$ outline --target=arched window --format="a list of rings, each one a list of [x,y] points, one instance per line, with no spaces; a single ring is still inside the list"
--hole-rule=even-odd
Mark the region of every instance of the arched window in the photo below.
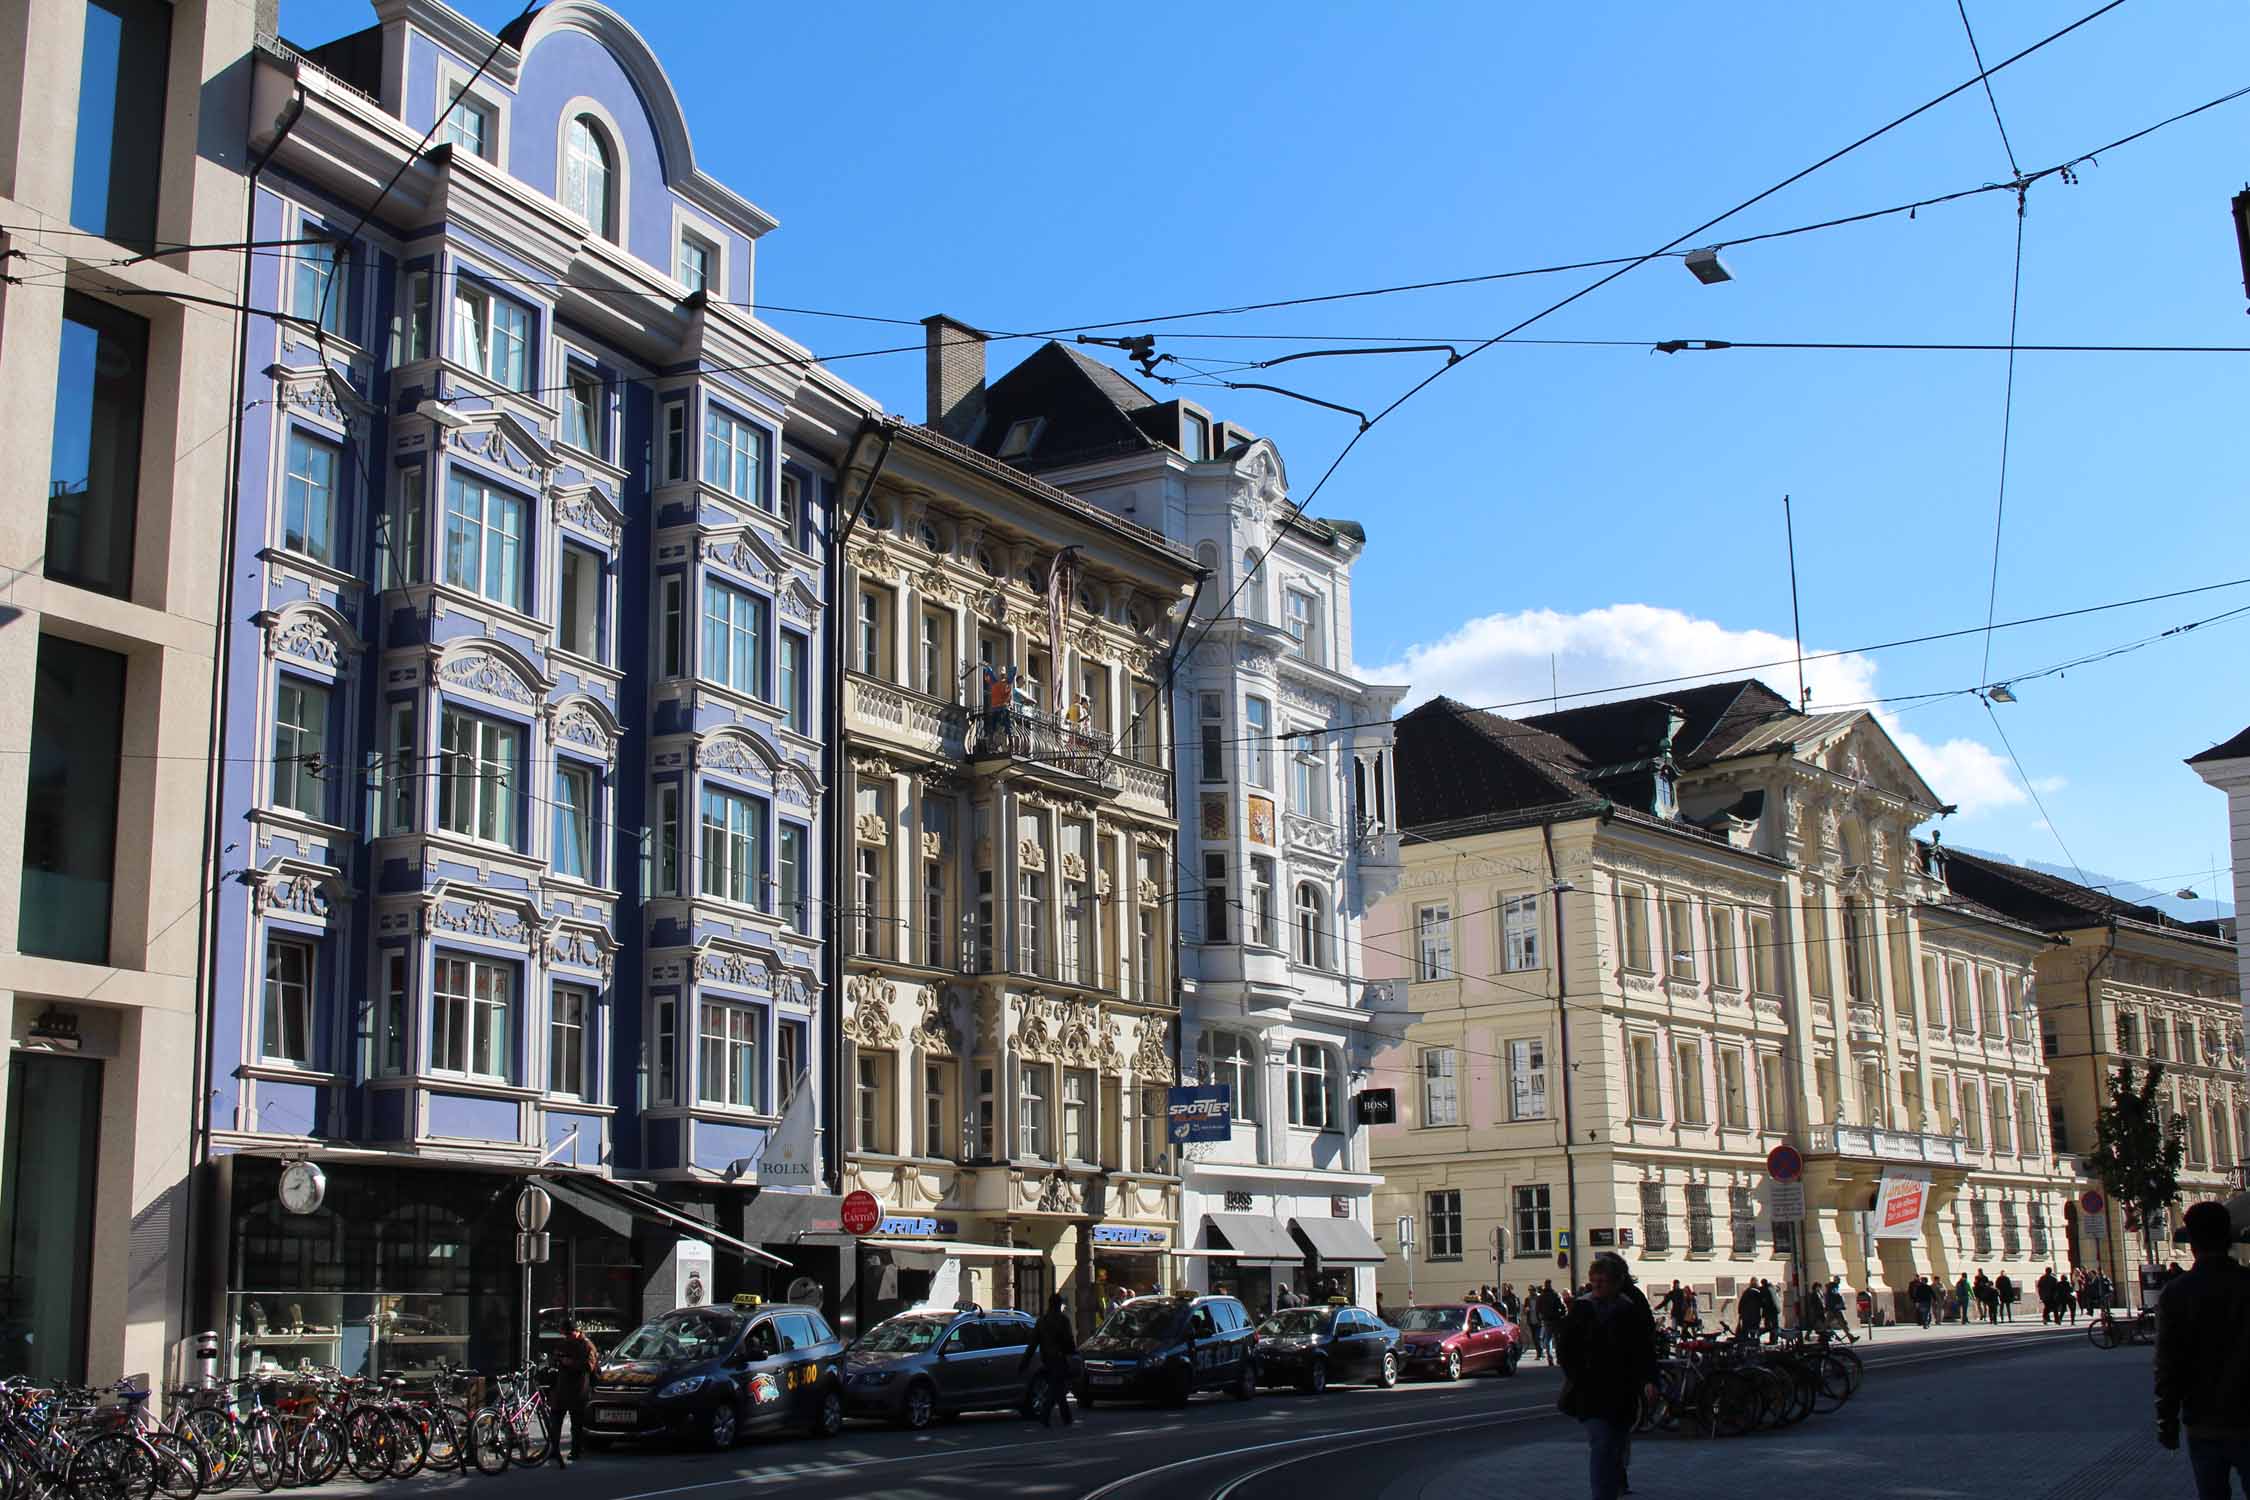
[[[615,172],[611,148],[599,123],[590,115],[573,116],[566,128],[562,204],[584,217],[594,232],[605,238],[616,239],[613,210]]]
[[[1240,1034],[1222,1031],[1204,1031],[1198,1042],[1199,1072],[1205,1082],[1227,1086],[1230,1090],[1232,1119],[1251,1124],[1257,1117],[1260,1064],[1256,1047],[1250,1039]]]
[[[1325,937],[1324,906],[1319,888],[1313,882],[1300,882],[1295,891],[1296,953],[1298,963],[1312,967],[1324,967]]]

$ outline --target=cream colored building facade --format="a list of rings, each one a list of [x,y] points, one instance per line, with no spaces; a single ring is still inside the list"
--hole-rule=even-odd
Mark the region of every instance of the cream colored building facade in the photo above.
[[[1369,971],[1407,977],[1420,1022],[1378,1068],[1377,1083],[1398,1088],[1400,1124],[1376,1130],[1379,1225],[1414,1218],[1413,1292],[1455,1297],[1469,1284],[1577,1279],[1591,1250],[1619,1248],[1648,1284],[1690,1283],[1726,1317],[1747,1278],[1842,1280],[1899,1317],[1914,1274],[2036,1276],[2056,1247],[2073,1167],[2050,1151],[2029,980],[2044,934],[1955,896],[1912,831],[1940,811],[1937,798],[1868,714],[1803,715],[1757,683],[1736,683],[1514,722],[1437,699],[1400,722],[1397,772],[1408,865],[1400,891],[1370,919]],[[1867,1238],[1863,1215],[1885,1170],[1927,1179],[1927,1206],[1914,1239]],[[1765,1157],[1786,1142],[1804,1155],[1805,1218],[1777,1217]],[[1393,1257],[1380,1283],[1386,1302],[1408,1295],[1406,1257]]]
[[[151,7],[10,0],[0,6],[0,242],[11,284],[0,288],[0,381],[10,394],[0,418],[0,702],[0,989],[10,1021],[0,1213],[0,1372],[105,1383],[127,1373],[163,1373],[180,1327],[196,1115],[199,980],[205,933],[207,807],[217,621],[224,611],[222,549],[240,392],[233,388],[245,257],[222,247],[128,262],[155,244],[225,246],[244,238],[248,54],[261,22],[249,0],[189,0]]]
[[[1049,1291],[1072,1295],[1082,1327],[1095,1311],[1097,1272],[1146,1288],[1176,1240],[1180,1187],[1164,1137],[1165,1092],[1177,1079],[1171,722],[1156,684],[1197,568],[1182,550],[922,426],[893,425],[871,496],[846,542],[844,722],[850,847],[844,885],[845,1189],[866,1188],[885,1205],[884,1231],[862,1245],[870,1317],[917,1298],[910,1272],[956,1268],[964,1292],[987,1304],[1042,1308]],[[1043,586],[1061,547],[1078,548],[1063,641],[1052,640]],[[1056,670],[1071,689],[1065,713],[1051,712]],[[857,495],[864,472],[846,475],[844,494]]]

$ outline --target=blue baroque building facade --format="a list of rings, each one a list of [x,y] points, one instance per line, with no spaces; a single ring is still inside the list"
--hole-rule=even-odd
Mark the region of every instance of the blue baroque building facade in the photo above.
[[[677,1297],[836,1279],[818,1195],[794,1203],[747,1186],[794,1090],[817,1082],[828,1060],[821,812],[826,781],[828,534],[844,440],[872,407],[750,313],[757,247],[774,220],[698,170],[675,95],[642,39],[603,6],[558,0],[497,38],[432,0],[377,0],[375,26],[312,49],[264,39],[253,60],[251,239],[244,412],[227,598],[218,936],[206,1065],[204,1291],[231,1369],[310,1363],[414,1371],[447,1357],[492,1369],[575,1307],[599,1343]],[[520,1308],[513,1211],[521,1180],[537,1171],[555,1195],[549,1258],[535,1268],[530,1327]],[[299,1158],[321,1166],[327,1193],[312,1213],[282,1206],[279,1178]]]

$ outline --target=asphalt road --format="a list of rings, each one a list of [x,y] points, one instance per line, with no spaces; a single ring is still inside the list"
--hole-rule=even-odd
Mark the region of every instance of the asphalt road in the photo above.
[[[716,1500],[730,1492],[784,1486],[796,1497],[877,1496],[906,1500],[987,1500],[996,1493],[1075,1500],[1299,1500],[1309,1492],[1359,1499],[1473,1493],[1486,1473],[1542,1474],[1537,1493],[1571,1494],[1583,1485],[1583,1448],[1573,1425],[1553,1412],[1557,1376],[1534,1363],[1511,1379],[1480,1375],[1455,1385],[1405,1384],[1393,1390],[1332,1388],[1324,1397],[1268,1390],[1250,1403],[1206,1394],[1181,1410],[1103,1405],[1068,1429],[1044,1430],[1015,1415],[970,1416],[918,1435],[856,1422],[829,1442],[797,1436],[753,1440],[727,1454],[622,1447],[564,1470],[513,1471],[498,1477],[430,1476],[378,1488],[407,1500],[469,1488],[499,1500],[510,1490],[535,1491],[537,1500]],[[1667,1470],[1681,1480],[1718,1458],[1742,1487],[1752,1488],[1761,1466],[1794,1464],[1798,1448],[1837,1449],[1841,1440],[1887,1441],[1891,1425],[1927,1426],[1934,1413],[1977,1408],[1995,1390],[2048,1390],[2084,1378],[2116,1387],[2119,1417],[2146,1412],[2147,1350],[2093,1351],[2078,1331],[2044,1333],[2036,1326],[1970,1338],[1861,1345],[1871,1373],[1861,1395],[1843,1410],[1786,1433],[1719,1442],[1673,1438],[1644,1439],[1633,1468],[1638,1493],[1710,1493],[1664,1485]],[[362,1485],[330,1485],[326,1493],[368,1493]],[[1905,1400],[1921,1403],[1912,1415],[1885,1409]],[[2045,1494],[2046,1486],[1986,1492]],[[2033,1442],[2043,1414],[2027,1414]]]

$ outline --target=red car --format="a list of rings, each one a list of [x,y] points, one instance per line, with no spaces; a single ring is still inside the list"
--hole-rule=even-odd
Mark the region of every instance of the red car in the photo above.
[[[1505,1318],[1495,1307],[1479,1303],[1416,1305],[1391,1315],[1402,1336],[1398,1348],[1403,1372],[1408,1378],[1433,1375],[1450,1381],[1485,1368],[1504,1376],[1513,1376],[1522,1354],[1523,1335],[1519,1326]]]

